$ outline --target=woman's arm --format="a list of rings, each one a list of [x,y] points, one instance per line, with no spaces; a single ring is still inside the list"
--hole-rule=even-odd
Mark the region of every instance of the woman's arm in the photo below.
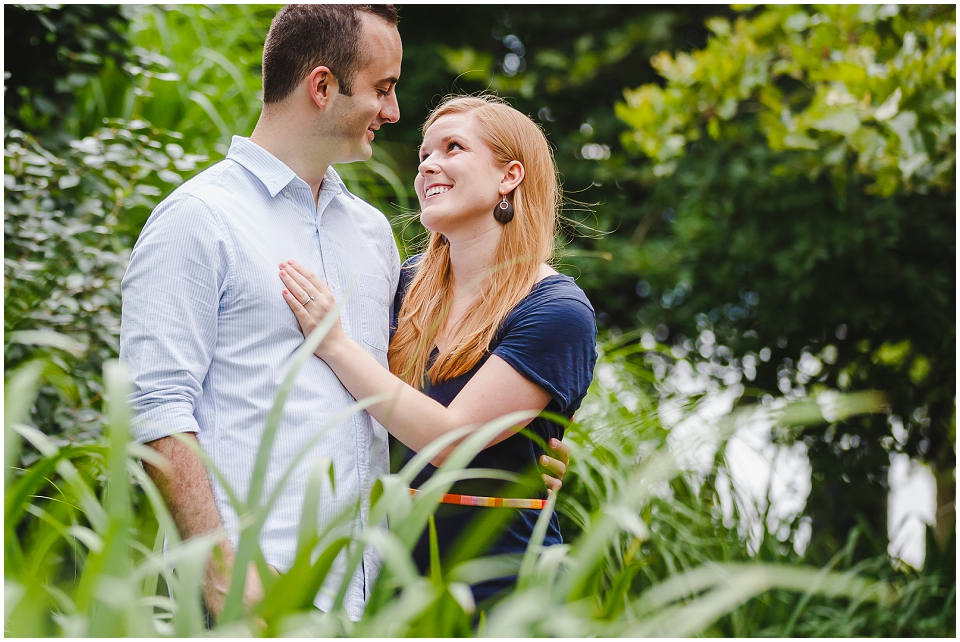
[[[509,413],[521,410],[542,411],[552,399],[550,394],[520,374],[500,357],[493,354],[464,387],[454,400],[446,407],[405,383],[387,370],[372,356],[344,333],[338,320],[315,353],[327,363],[350,393],[357,399],[386,394],[389,398],[367,409],[389,432],[414,451],[418,451],[435,439],[454,429],[470,425],[479,426]],[[282,295],[296,316],[305,335],[309,334],[336,303],[325,283],[303,267],[291,261],[281,264],[280,276],[287,288]],[[520,430],[520,425],[503,432],[490,442],[487,447],[500,442]],[[447,448],[430,463],[439,467],[460,441]]]

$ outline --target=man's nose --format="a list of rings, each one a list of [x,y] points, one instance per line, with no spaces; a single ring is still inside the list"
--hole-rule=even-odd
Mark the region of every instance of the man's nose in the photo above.
[[[398,121],[400,117],[400,112],[396,94],[395,92],[391,92],[388,97],[380,113],[381,118],[390,123],[394,123]]]

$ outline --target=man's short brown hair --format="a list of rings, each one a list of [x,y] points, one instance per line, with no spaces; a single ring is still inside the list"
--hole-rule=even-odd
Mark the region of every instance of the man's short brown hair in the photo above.
[[[273,19],[265,42],[263,54],[263,99],[265,104],[279,102],[288,96],[310,71],[321,65],[329,68],[338,81],[340,94],[352,96],[352,82],[356,73],[363,66],[365,55],[361,46],[362,24],[359,12],[376,15],[396,27],[399,15],[393,5],[339,5],[288,5],[282,8]]]

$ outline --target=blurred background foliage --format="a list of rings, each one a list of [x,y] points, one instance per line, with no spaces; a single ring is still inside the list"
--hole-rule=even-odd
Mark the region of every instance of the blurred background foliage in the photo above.
[[[886,390],[892,412],[812,431],[802,437],[812,461],[815,482],[808,506],[821,559],[840,546],[853,526],[864,521],[884,542],[889,454],[901,451],[932,464],[938,481],[939,539],[946,542],[954,523],[955,467],[955,9],[951,6],[671,7],[582,6],[543,11],[543,7],[406,7],[401,25],[407,61],[400,93],[406,158],[412,157],[422,113],[447,91],[495,90],[539,122],[555,147],[573,229],[581,231],[566,246],[562,260],[596,305],[599,323],[615,336],[639,327],[648,331],[647,345],[677,357],[729,365],[753,391],[744,403],[768,392],[797,397],[830,388]],[[454,33],[436,34],[437,22],[464,26]]]
[[[429,110],[448,92],[496,91],[539,122],[554,147],[567,201],[559,268],[576,277],[593,302],[627,406],[615,395],[571,440],[580,455],[560,500],[566,534],[580,533],[606,494],[600,491],[670,432],[655,418],[675,373],[687,369],[713,382],[708,388],[737,390],[736,405],[803,400],[829,390],[886,392],[886,411],[823,422],[777,435],[780,444],[802,444],[812,468],[812,488],[804,509],[781,540],[769,536],[749,551],[742,533],[719,518],[714,481],[676,478],[669,499],[651,500],[642,516],[648,525],[668,530],[642,547],[627,537],[604,578],[640,589],[698,561],[759,559],[864,568],[875,578],[916,578],[913,607],[897,610],[900,628],[879,628],[884,608],[829,629],[829,600],[793,619],[788,631],[772,628],[796,608],[796,595],[773,592],[727,616],[712,633],[733,635],[954,634],[955,554],[955,7],[937,5],[728,7],[401,5],[404,64],[398,91],[402,119],[383,130],[370,162],[338,167],[351,189],[379,207],[392,220],[403,254],[414,252],[421,237],[412,190],[421,125]],[[103,364],[117,354],[120,279],[131,247],[153,206],[182,180],[225,156],[232,135],[249,135],[260,111],[260,49],[276,5],[211,6],[5,5],[5,369],[37,369],[38,394],[28,421],[58,446],[82,448],[91,485],[102,477]],[[887,557],[887,479],[891,456],[902,453],[930,465],[937,481],[937,513],[922,571],[892,570]],[[809,546],[782,552],[781,541],[795,539],[802,517],[812,522]],[[44,457],[29,445],[16,465],[27,468]],[[721,447],[713,475],[724,469]]]

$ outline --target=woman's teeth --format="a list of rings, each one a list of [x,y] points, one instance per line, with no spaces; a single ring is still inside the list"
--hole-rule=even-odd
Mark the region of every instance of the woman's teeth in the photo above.
[[[449,191],[451,187],[443,186],[436,186],[432,187],[426,191],[425,196],[428,198],[437,194],[443,193]]]

